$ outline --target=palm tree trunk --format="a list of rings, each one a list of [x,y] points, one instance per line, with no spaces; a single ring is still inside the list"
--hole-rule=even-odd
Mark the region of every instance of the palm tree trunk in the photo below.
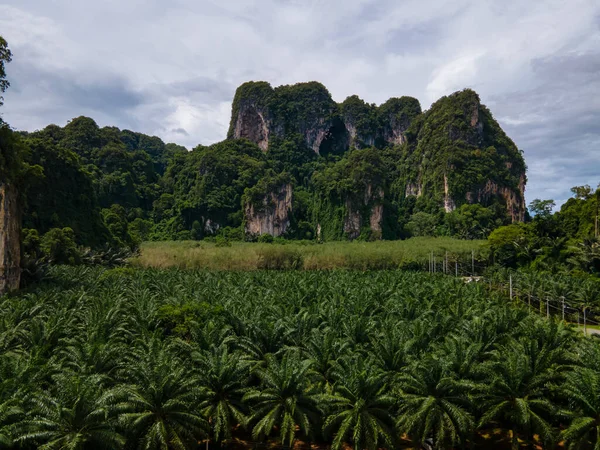
[[[512,437],[512,447],[511,445],[512,450],[519,450],[520,447],[519,444],[516,430],[514,427],[511,431]]]

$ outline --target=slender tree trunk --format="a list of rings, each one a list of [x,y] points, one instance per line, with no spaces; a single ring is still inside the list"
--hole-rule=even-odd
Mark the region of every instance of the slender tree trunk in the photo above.
[[[517,433],[515,428],[514,427],[511,431],[512,437],[512,447],[511,445],[512,450],[519,450],[520,446],[518,440],[518,438]]]
[[[21,220],[21,214],[17,190],[14,185],[0,181],[0,295],[19,288],[21,271],[20,264],[21,253],[20,246]]]

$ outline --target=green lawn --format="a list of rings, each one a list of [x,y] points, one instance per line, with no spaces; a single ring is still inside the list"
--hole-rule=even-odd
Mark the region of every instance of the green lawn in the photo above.
[[[484,241],[470,241],[447,238],[414,238],[402,241],[350,242],[331,242],[322,244],[291,241],[285,244],[276,244],[233,242],[230,247],[217,247],[214,243],[202,241],[185,241],[147,242],[141,245],[141,255],[131,262],[136,266],[161,268],[174,267],[196,269],[229,270],[254,270],[262,268],[279,268],[278,264],[283,260],[281,268],[288,268],[286,261],[293,261],[294,268],[299,268],[307,270],[344,268],[361,270],[403,268],[428,268],[428,262],[432,251],[436,255],[437,271],[441,270],[441,262],[447,251],[450,269],[454,270],[454,262],[458,261],[465,269],[470,266],[472,250],[477,260],[486,260],[487,249]]]

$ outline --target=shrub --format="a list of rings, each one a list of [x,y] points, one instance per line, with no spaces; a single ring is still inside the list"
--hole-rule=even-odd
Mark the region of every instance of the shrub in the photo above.
[[[216,248],[217,247],[231,247],[232,244],[231,244],[230,240],[220,235],[219,235],[215,237]]]
[[[41,238],[40,245],[41,252],[48,258],[50,262],[58,264],[68,264],[73,265],[79,263],[81,258],[81,254],[75,242],[75,236],[72,228],[54,228],[50,230]]]
[[[21,233],[22,247],[23,255],[27,257],[34,258],[38,258],[41,252],[40,243],[40,237],[38,232],[36,229],[32,229],[24,228]]]
[[[258,242],[261,243],[273,243],[274,237],[270,234],[264,233],[266,234],[261,234],[258,238]]]
[[[259,258],[257,265],[257,269],[274,270],[299,270],[303,268],[303,256],[299,251],[284,247],[275,246],[273,247],[261,249],[258,253]]]
[[[244,230],[240,227],[232,228],[234,227],[227,227],[223,228],[219,234],[228,240],[233,241],[244,241],[245,237]]]

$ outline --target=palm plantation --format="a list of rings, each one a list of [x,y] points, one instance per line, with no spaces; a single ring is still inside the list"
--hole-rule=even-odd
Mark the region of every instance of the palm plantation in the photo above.
[[[257,442],[289,447],[301,442],[336,448],[375,449],[419,445],[438,449],[487,447],[491,438],[500,449],[536,444],[550,450],[560,440],[573,449],[598,448],[600,389],[599,343],[566,325],[537,316],[508,302],[502,293],[451,279],[406,272],[282,272],[226,273],[62,267],[52,267],[49,280],[17,296],[0,298],[0,446],[15,449],[146,449],[251,448]]]

